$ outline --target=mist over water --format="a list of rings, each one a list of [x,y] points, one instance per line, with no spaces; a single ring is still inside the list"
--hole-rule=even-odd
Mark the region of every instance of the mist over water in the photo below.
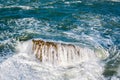
[[[30,79],[35,80],[119,80],[120,78],[120,1],[118,0],[62,0],[40,0],[42,1],[36,0],[0,0],[0,70],[1,74],[0,75],[0,80],[26,80]],[[82,54],[89,54],[90,52],[86,50],[89,49],[92,51],[96,50],[99,54],[103,51],[108,52],[103,54],[109,54],[109,56],[105,56],[104,60],[103,58],[96,58],[94,54],[91,58],[86,59],[86,57],[82,56],[83,61],[78,64],[67,65],[55,66],[44,64],[37,60],[31,50],[32,44],[31,39],[42,39],[46,41],[69,43],[86,47]]]

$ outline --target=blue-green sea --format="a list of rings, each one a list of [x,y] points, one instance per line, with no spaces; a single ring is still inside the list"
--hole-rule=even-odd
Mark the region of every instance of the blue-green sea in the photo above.
[[[120,0],[0,0],[0,80],[120,80]],[[33,59],[31,59],[32,55],[23,54],[22,55],[20,51],[24,50],[24,46],[25,47],[27,42],[31,41],[33,39],[42,39],[47,41],[68,43],[77,44],[84,46],[91,49],[104,49],[108,54],[107,58],[101,59],[97,59],[90,61],[91,59],[82,63],[78,64],[80,65],[75,65],[71,67],[65,67],[55,68],[46,66],[42,63],[40,63],[33,57]],[[83,56],[83,58],[87,58],[85,57]]]

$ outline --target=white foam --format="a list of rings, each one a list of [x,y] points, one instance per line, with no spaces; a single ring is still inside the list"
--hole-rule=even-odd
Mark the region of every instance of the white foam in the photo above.
[[[115,2],[120,2],[120,0],[109,0]]]
[[[29,41],[24,43],[19,43],[17,49],[19,49],[17,54],[9,58],[0,64],[0,72],[1,72],[0,76],[0,80],[31,80],[66,80],[64,79],[73,80],[104,80],[104,78],[102,74],[104,69],[103,65],[101,63],[97,58],[93,56],[88,56],[90,57],[94,57],[88,60],[85,59],[82,63],[78,64],[71,65],[67,66],[58,66],[46,65],[42,63],[38,60],[35,57],[31,52],[31,41]]]
[[[80,3],[83,1],[66,1],[63,3],[67,4],[71,4]]]
[[[29,6],[24,6],[18,5],[20,6],[14,5],[10,6],[0,6],[0,8],[20,8],[25,10],[29,10],[34,8]]]

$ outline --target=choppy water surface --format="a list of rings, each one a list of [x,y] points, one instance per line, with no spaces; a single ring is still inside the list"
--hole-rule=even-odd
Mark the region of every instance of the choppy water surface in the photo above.
[[[0,0],[0,73],[0,80],[120,80],[120,0],[64,0],[11,0]],[[30,40],[35,38],[38,38],[49,41],[77,44],[81,45],[94,51],[95,49],[99,54],[103,50],[108,53],[103,53],[110,55],[103,58],[99,58],[94,56],[90,57],[82,56],[83,61],[78,64],[55,66],[50,65],[46,65],[43,63],[39,62],[31,52],[31,46],[32,42]],[[91,53],[88,51],[84,51],[86,55]]]

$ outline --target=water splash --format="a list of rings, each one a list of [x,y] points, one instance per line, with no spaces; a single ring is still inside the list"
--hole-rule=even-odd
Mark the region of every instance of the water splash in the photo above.
[[[108,53],[106,53],[101,50],[96,50],[96,53],[95,51],[85,47],[81,47],[76,45],[68,44],[59,43],[51,42],[46,42],[42,40],[33,40],[33,51],[36,56],[40,61],[44,63],[48,62],[54,64],[60,65],[61,64],[67,64],[76,63],[80,63],[86,61],[88,61],[93,58],[97,59],[94,57],[100,58],[102,58],[100,59],[108,57]]]
[[[102,75],[104,68],[104,66],[102,62],[100,62],[100,58],[96,57],[93,51],[89,49],[83,48],[82,48],[83,50],[81,54],[81,63],[77,64],[68,65],[66,62],[64,65],[57,66],[59,65],[53,65],[41,63],[38,59],[35,58],[33,53],[32,52],[32,42],[30,41],[26,41],[28,42],[22,42],[18,43],[17,49],[18,53],[13,56],[4,61],[5,62],[0,63],[0,73],[1,71],[0,78],[2,80],[11,80],[15,79],[20,80],[20,79],[25,80],[31,79],[36,80],[63,80],[67,79],[72,80],[105,80],[104,76]],[[65,62],[66,60],[64,54],[61,52],[64,55],[60,58],[64,59]],[[65,46],[62,45],[62,46],[59,44],[61,48],[66,48],[66,44]],[[70,46],[68,48],[72,49],[71,50],[71,51],[74,49],[72,48],[74,47]],[[52,47],[51,51],[53,49]],[[63,50],[66,51],[66,49]],[[77,45],[76,47],[78,47]],[[68,46],[68,43],[67,45]],[[45,62],[45,59],[44,60]]]
[[[83,60],[84,58],[82,58],[83,61],[79,63],[82,65],[79,70],[81,70],[81,73],[78,72],[78,75],[81,76],[81,79],[88,79],[88,76],[91,75],[89,79],[95,80],[94,79],[100,80],[98,79],[98,77],[102,76],[102,73],[106,72],[107,75],[109,75],[108,77],[110,77],[113,76],[113,78],[112,79],[116,80],[119,79],[119,77],[117,73],[119,73],[119,68],[118,68],[119,63],[118,62],[120,62],[119,56],[120,56],[120,38],[119,38],[120,34],[120,17],[119,17],[120,9],[119,9],[120,3],[119,3],[120,1],[119,0],[75,0],[66,1],[66,0],[47,0],[47,1],[43,1],[43,0],[40,1],[39,0],[0,0],[0,10],[1,10],[1,13],[0,13],[0,62],[4,64],[1,65],[1,69],[3,69],[3,65],[7,64],[9,62],[15,66],[17,65],[16,58],[18,58],[18,62],[22,61],[22,60],[25,61],[27,63],[27,60],[29,62],[30,59],[26,58],[25,54],[27,55],[30,56],[30,54],[27,54],[28,51],[26,50],[26,52],[24,54],[22,49],[19,49],[20,52],[18,53],[18,54],[14,50],[17,40],[24,41],[34,38],[50,39],[50,40],[57,40],[65,41],[65,42],[73,42],[73,43],[85,44],[86,47],[91,48],[91,47],[94,47],[95,49],[90,49],[99,54],[98,55],[96,55],[102,57],[101,55],[105,53],[107,49],[110,53],[109,53],[111,55],[106,59],[106,62],[103,62],[107,67],[104,67],[100,64],[101,58],[98,58],[96,59],[96,57],[95,58],[93,56],[94,60],[92,59]],[[60,71],[58,70],[58,74],[56,76],[52,76],[52,78],[51,79],[57,79],[58,80],[58,77],[56,77],[56,76],[59,75],[60,76],[59,79],[61,79],[62,80],[64,78],[64,79],[75,79],[76,77],[79,77],[76,75],[68,73],[70,72],[70,70],[67,70],[68,71],[67,73],[63,75],[59,75]],[[6,69],[6,74],[3,75],[1,74],[3,76],[6,77],[5,75],[12,76],[7,74],[7,71],[9,71],[9,69],[12,69],[12,65],[7,65],[6,68],[8,68],[8,69]],[[119,48],[115,51],[115,54],[114,51],[109,50],[109,48],[114,48],[115,46]],[[18,76],[18,77],[21,77],[21,79],[28,79],[19,73],[17,75],[21,75],[21,76]],[[93,69],[99,70],[99,68],[102,68],[100,71],[96,72],[94,71],[92,72]],[[7,56],[7,54],[12,54],[12,56],[9,57],[6,57]],[[16,58],[15,57],[12,57],[13,56],[13,53],[17,55]],[[109,75],[109,71],[111,71],[112,72],[112,75]],[[24,48],[25,45],[23,47],[22,44],[20,42],[21,46],[19,46]],[[76,71],[73,71],[73,73],[77,73],[77,68]],[[23,59],[17,57],[17,56],[21,56]],[[5,60],[3,60],[3,57],[6,57],[6,59]],[[37,68],[36,71],[41,69],[39,69],[40,67]],[[83,73],[86,74],[84,76],[82,75]],[[8,68],[8,66],[11,66],[11,68]],[[105,71],[103,71],[103,68],[105,68]],[[16,77],[13,75],[13,78],[12,79]],[[88,65],[90,66],[88,70]],[[5,69],[3,71],[1,70],[1,72],[5,71]],[[22,71],[20,68],[18,71],[19,72],[19,70]],[[115,72],[115,74],[113,74],[113,71]],[[85,72],[82,72],[83,69]],[[101,80],[104,80],[102,77]],[[19,53],[23,53],[23,54],[19,54]],[[107,55],[103,55],[103,57]],[[15,67],[13,71],[14,73]],[[31,57],[32,60],[33,56]],[[106,75],[103,74],[105,77]],[[41,76],[38,78],[43,77]],[[66,48],[66,47],[63,47],[63,48]],[[82,48],[84,50],[83,46]],[[35,63],[36,61],[33,61]],[[42,63],[40,63],[40,66]],[[86,67],[85,67],[85,64],[86,64]],[[34,67],[29,65],[31,67]],[[116,66],[117,66],[117,69],[116,69]],[[24,70],[27,70],[24,68]],[[48,71],[48,73],[51,73]],[[39,75],[39,74],[36,74],[36,75]],[[69,77],[72,76],[71,78]],[[6,60],[7,58],[8,60]],[[89,62],[87,62],[89,60]],[[46,67],[45,65],[44,67]],[[23,73],[25,72],[23,71]],[[40,71],[41,73],[42,71]],[[34,77],[35,75],[33,75]],[[63,76],[62,78],[61,76]],[[116,78],[114,78],[115,76]],[[14,42],[13,39],[14,39]],[[31,42],[30,42],[31,45]],[[85,52],[85,51],[82,51]],[[83,56],[84,57],[85,55]],[[106,71],[109,70],[109,71]],[[30,72],[27,72],[30,73]],[[55,74],[52,74],[55,75]],[[99,76],[98,76],[99,73]],[[32,77],[29,77],[32,78]],[[67,61],[67,60],[65,59]],[[115,68],[115,70],[114,69]],[[39,73],[39,71],[38,72]],[[47,73],[46,74],[47,75]],[[2,78],[3,79],[3,77]]]

